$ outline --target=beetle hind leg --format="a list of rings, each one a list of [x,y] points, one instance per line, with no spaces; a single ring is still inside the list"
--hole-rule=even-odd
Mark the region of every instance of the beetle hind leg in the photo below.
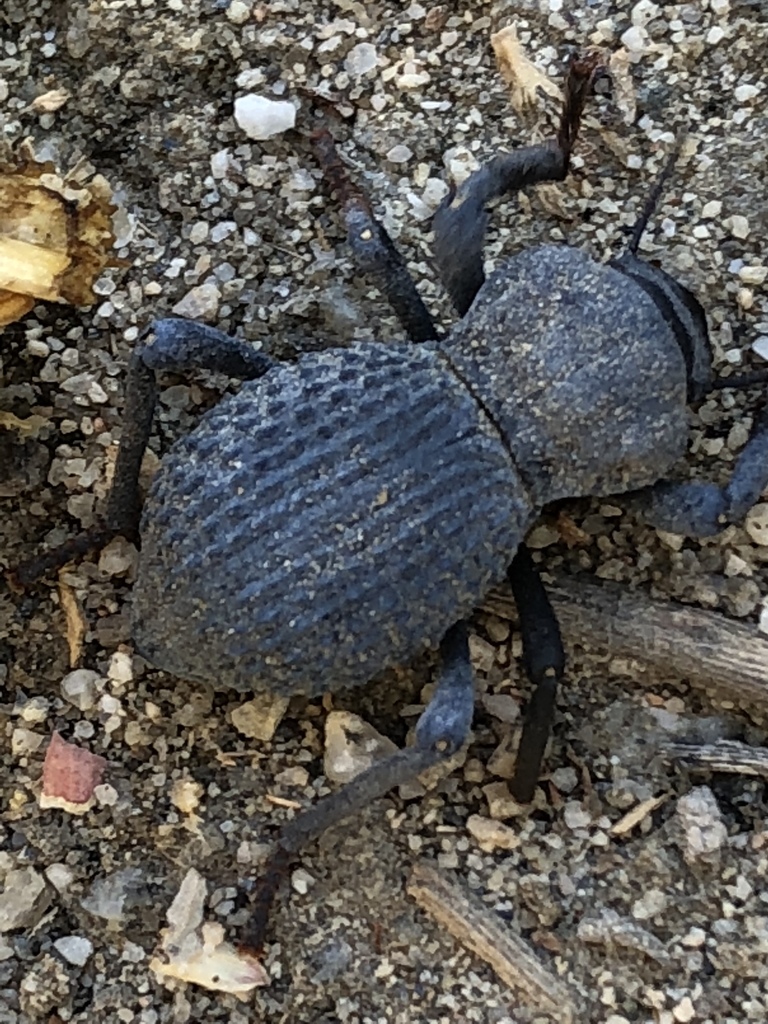
[[[535,688],[526,711],[514,777],[510,783],[510,790],[514,798],[523,804],[532,800],[549,738],[554,717],[557,686],[564,673],[565,657],[558,622],[542,581],[525,544],[521,544],[509,569],[508,575],[517,607],[523,646],[523,660],[526,671]]]
[[[415,744],[373,765],[338,791],[320,800],[283,827],[275,849],[268,861],[256,892],[251,917],[243,938],[243,945],[252,951],[260,952],[263,948],[270,909],[279,887],[291,863],[302,847],[319,837],[330,826],[363,810],[374,800],[451,756],[463,745],[469,735],[474,707],[474,679],[470,660],[467,625],[460,621],[446,633],[440,648],[440,667],[435,693],[417,723]]]

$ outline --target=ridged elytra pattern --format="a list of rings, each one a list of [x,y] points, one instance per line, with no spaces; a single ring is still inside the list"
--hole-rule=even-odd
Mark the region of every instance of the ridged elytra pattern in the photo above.
[[[501,578],[530,521],[532,509],[510,457],[482,410],[432,347],[360,345],[304,357],[298,364],[277,369],[223,401],[166,455],[143,510],[141,564],[135,592],[135,636],[139,650],[158,666],[174,674],[250,690],[309,694],[364,683],[387,667],[404,663],[424,648],[436,646],[447,628],[475,607],[491,584]]]

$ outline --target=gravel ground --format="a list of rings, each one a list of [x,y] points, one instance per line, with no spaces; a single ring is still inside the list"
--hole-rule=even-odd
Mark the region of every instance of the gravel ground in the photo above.
[[[293,702],[271,742],[257,744],[235,728],[243,695],[207,690],[158,673],[130,654],[128,616],[133,552],[120,545],[67,573],[89,624],[82,664],[92,671],[79,697],[71,692],[64,614],[56,588],[38,586],[22,596],[0,593],[0,684],[4,689],[0,920],[0,1024],[32,1020],[295,1022],[476,1021],[491,1024],[551,1019],[508,991],[484,963],[466,952],[404,894],[409,866],[425,855],[474,890],[569,988],[579,1022],[765,1021],[768,1010],[767,810],[762,782],[746,776],[687,777],[654,756],[662,740],[695,735],[765,741],[758,716],[702,701],[679,680],[633,679],[607,653],[573,649],[550,761],[551,779],[525,814],[503,798],[523,681],[509,623],[478,615],[473,650],[481,695],[472,743],[463,764],[425,795],[391,796],[310,849],[274,917],[267,962],[273,981],[247,1004],[217,992],[160,986],[148,966],[169,904],[189,866],[209,880],[209,915],[234,934],[244,919],[248,885],[285,810],[266,795],[308,804],[327,788],[322,761],[326,702]],[[644,248],[701,298],[709,314],[718,369],[759,365],[768,348],[766,277],[768,86],[763,73],[768,27],[765,0],[562,4],[562,0],[432,5],[389,0],[181,2],[5,0],[0,15],[0,123],[8,140],[32,136],[38,151],[66,169],[84,156],[113,186],[120,206],[117,252],[122,264],[99,279],[94,307],[41,306],[2,333],[0,409],[49,421],[36,439],[0,430],[3,464],[0,554],[9,564],[88,525],[103,499],[118,437],[125,359],[143,323],[175,310],[201,317],[280,357],[364,336],[395,339],[398,329],[377,291],[355,278],[336,217],[301,131],[251,143],[233,120],[234,98],[250,92],[298,104],[297,129],[311,125],[312,91],[330,96],[349,119],[333,124],[342,150],[402,248],[431,308],[446,321],[450,312],[431,271],[428,217],[451,175],[546,130],[546,120],[514,114],[488,42],[491,32],[514,21],[527,54],[556,82],[573,47],[596,44],[630,53],[613,93],[593,100],[570,183],[546,203],[534,193],[495,211],[488,259],[541,240],[567,241],[602,258],[619,250],[676,133],[690,131],[688,155],[664,198]],[[548,567],[586,572],[756,622],[768,587],[766,534],[736,526],[704,544],[650,531],[617,503],[571,503],[566,513],[583,531],[569,547],[549,517],[532,538]],[[82,817],[38,807],[41,764],[52,729],[109,759],[96,807]],[[720,392],[696,411],[687,473],[723,480],[745,439],[757,396]],[[392,687],[335,698],[401,744],[426,675],[413,668]],[[158,455],[228,386],[225,380],[167,380],[151,445]],[[627,810],[652,797],[663,798],[624,836],[611,831]],[[56,87],[72,94],[57,112],[36,114],[31,101]],[[373,45],[378,63],[364,72]]]

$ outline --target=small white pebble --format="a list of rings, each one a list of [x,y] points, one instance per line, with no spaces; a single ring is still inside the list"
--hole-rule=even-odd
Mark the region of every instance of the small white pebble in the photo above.
[[[107,675],[110,680],[118,683],[125,684],[133,680],[133,665],[131,656],[127,652],[116,651],[111,657]]]
[[[172,312],[178,316],[185,317],[191,319],[212,320],[216,318],[221,300],[221,293],[218,287],[212,283],[205,283],[192,288],[182,299],[173,306]]]
[[[121,709],[121,703],[117,698],[110,694],[103,694],[99,702],[99,709],[106,714],[111,715],[118,714]]]
[[[746,216],[734,214],[724,222],[724,225],[734,237],[742,240],[748,237],[750,230],[749,222]]]
[[[54,941],[53,946],[62,957],[70,963],[76,966],[84,966],[91,955],[93,951],[93,945],[89,939],[81,936],[64,936]]]
[[[198,221],[190,227],[189,239],[192,244],[199,244],[203,242],[207,239],[209,232],[209,226],[207,222],[203,221]]]
[[[230,162],[230,155],[228,150],[225,149],[213,154],[210,159],[211,172],[213,177],[217,179],[222,179],[226,177]]]
[[[711,200],[705,204],[702,210],[702,216],[706,218],[714,218],[719,216],[722,210],[722,202],[718,200]]]
[[[706,35],[706,42],[710,45],[715,45],[720,42],[725,36],[724,30],[719,26],[713,26]]]
[[[639,0],[632,9],[631,16],[632,25],[643,27],[651,21],[659,16],[659,6],[651,0]]]
[[[622,43],[630,53],[642,54],[647,47],[648,37],[647,31],[641,26],[637,25],[633,25],[622,34],[621,39]]]
[[[236,122],[249,138],[260,141],[282,134],[294,127],[296,119],[296,109],[293,104],[287,101],[278,101],[251,93],[235,99],[234,114]]]
[[[768,546],[768,504],[762,503],[754,506],[750,511],[745,519],[744,524],[745,530],[753,541],[759,546]]]
[[[24,757],[37,751],[40,747],[44,739],[43,735],[22,727],[18,727],[13,729],[11,736],[11,752],[14,757]]]
[[[294,890],[301,895],[306,895],[309,889],[315,882],[314,877],[302,868],[298,868],[293,873],[291,877],[291,883]]]
[[[582,808],[578,801],[568,801],[565,806],[563,816],[566,826],[572,830],[586,828],[592,823],[592,818],[590,814]]]
[[[764,266],[743,266],[738,273],[740,278],[744,283],[752,285],[762,285],[768,277],[768,267]]]
[[[399,144],[392,147],[386,154],[386,158],[389,162],[396,163],[407,163],[413,156],[413,152],[407,145]]]
[[[745,103],[750,101],[756,97],[760,91],[757,86],[750,84],[745,84],[736,87],[734,91],[734,97],[738,103]]]
[[[70,867],[60,862],[54,862],[45,869],[45,874],[48,880],[58,892],[64,892],[71,885],[74,880],[74,873]]]
[[[704,945],[706,938],[706,932],[702,929],[698,927],[691,927],[684,937],[682,937],[681,944],[688,948],[699,948]]]
[[[231,0],[226,12],[226,16],[229,21],[235,24],[243,24],[248,20],[251,15],[251,10],[249,5],[241,0]]]
[[[50,347],[45,341],[37,339],[30,339],[26,344],[26,352],[33,357],[42,358],[47,358],[50,354]]]
[[[695,1008],[690,997],[685,996],[678,1005],[674,1007],[672,1011],[674,1019],[682,1024],[687,1024],[694,1019],[696,1013]]]
[[[118,797],[118,792],[113,786],[103,783],[94,787],[93,794],[97,802],[101,806],[113,806],[117,803]]]
[[[763,359],[768,360],[768,335],[759,335],[753,342],[751,346],[752,350],[756,354]]]
[[[85,669],[78,669],[65,676],[61,684],[61,690],[63,698],[81,711],[86,711],[94,708],[100,675],[96,671]]]
[[[360,43],[351,49],[344,62],[344,67],[351,78],[359,78],[376,68],[378,61],[377,51],[374,45],[369,43]]]

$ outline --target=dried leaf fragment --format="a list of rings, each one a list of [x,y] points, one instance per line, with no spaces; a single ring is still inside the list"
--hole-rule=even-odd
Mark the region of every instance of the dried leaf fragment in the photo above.
[[[38,299],[86,306],[96,300],[91,285],[110,260],[110,251],[113,245],[112,216],[115,210],[109,185],[102,176],[96,175],[84,181],[75,168],[70,176],[59,174],[52,163],[36,163],[31,146],[25,144],[12,159],[0,160],[0,326],[5,326],[26,313]]]
[[[43,763],[42,789],[39,802],[42,809],[57,808],[73,814],[85,814],[94,804],[94,790],[101,782],[107,762],[104,758],[63,739],[58,732],[53,732]]]
[[[540,103],[539,90],[561,102],[563,97],[560,87],[530,61],[524,53],[517,34],[516,26],[512,24],[491,35],[491,42],[500,74],[511,90],[510,101],[515,110],[520,116],[528,115],[538,110]]]
[[[150,963],[150,967],[160,980],[174,979],[201,986],[210,990],[225,992],[245,1001],[255,988],[269,984],[269,975],[257,959],[224,941],[223,927],[217,923],[203,921],[204,904],[206,896],[206,880],[194,869],[190,869],[184,878],[177,894],[167,912],[168,927],[162,931],[159,950]]]
[[[31,107],[34,111],[42,113],[53,113],[62,107],[71,97],[71,93],[67,90],[62,88],[47,91],[34,99],[32,102]]]

